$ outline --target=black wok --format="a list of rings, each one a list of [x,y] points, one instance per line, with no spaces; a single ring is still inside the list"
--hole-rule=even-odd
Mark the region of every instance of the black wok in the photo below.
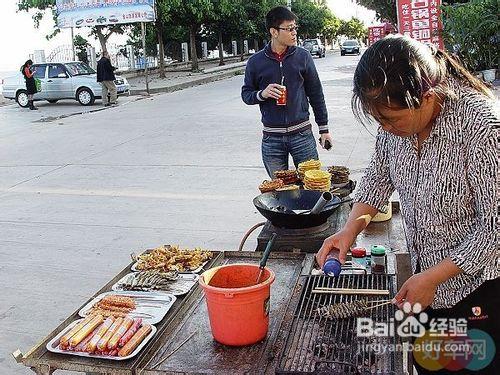
[[[292,210],[311,210],[323,193],[319,191],[307,190],[289,190],[287,191],[279,191],[264,193],[254,198],[253,202],[258,211],[275,226],[280,228],[299,229],[314,227],[325,223],[328,219],[341,204],[349,202],[351,199],[343,201],[336,196],[317,214],[297,214]]]

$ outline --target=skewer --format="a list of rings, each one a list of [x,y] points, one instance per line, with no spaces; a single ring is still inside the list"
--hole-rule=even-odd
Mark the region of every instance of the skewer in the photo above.
[[[338,294],[355,295],[359,294],[360,295],[390,295],[389,290],[367,289],[360,289],[338,288],[317,287],[312,290],[312,294]]]

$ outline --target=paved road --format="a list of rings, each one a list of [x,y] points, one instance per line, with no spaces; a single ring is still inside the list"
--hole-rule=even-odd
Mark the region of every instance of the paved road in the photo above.
[[[44,105],[36,114],[11,105],[0,109],[0,281],[0,374],[24,374],[30,372],[15,363],[9,353],[18,348],[27,351],[128,263],[130,252],[165,243],[172,243],[190,247],[199,246],[212,249],[236,249],[241,238],[248,228],[263,219],[251,204],[259,182],[266,177],[260,158],[260,129],[258,108],[245,106],[240,99],[241,75],[227,80],[132,102],[112,109],[49,121],[37,121],[42,113],[55,118],[65,106]],[[361,125],[356,124],[350,110],[350,96],[352,75],[358,57],[332,55],[316,61],[324,86],[334,139],[334,151],[321,151],[320,156],[325,165],[347,165],[358,175],[367,162],[374,139]],[[256,244],[255,237],[251,237],[245,249],[253,250]]]

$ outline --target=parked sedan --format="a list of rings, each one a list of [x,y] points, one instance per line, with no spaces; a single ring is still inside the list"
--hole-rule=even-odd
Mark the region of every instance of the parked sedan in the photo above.
[[[81,62],[71,62],[67,63],[52,63],[34,64],[33,67],[36,71],[33,76],[41,80],[41,91],[34,95],[34,100],[46,100],[50,103],[55,103],[59,100],[64,99],[75,99],[82,105],[86,106],[94,104],[96,98],[101,98],[102,94],[101,84],[96,81],[96,72],[86,64]],[[21,107],[27,107],[28,103],[28,97],[23,75],[21,73],[3,80],[3,97],[16,100]],[[118,95],[129,94],[130,86],[125,78],[117,76],[115,82],[117,89]]]
[[[340,50],[341,50],[341,56],[343,56],[347,54],[355,54],[359,55],[360,53],[360,47],[359,43],[355,40],[347,40],[342,43]]]
[[[307,50],[312,54],[310,55],[316,55],[321,58],[321,57],[325,57],[326,52],[326,48],[325,47],[322,43],[320,39],[307,39],[303,41],[303,48]]]

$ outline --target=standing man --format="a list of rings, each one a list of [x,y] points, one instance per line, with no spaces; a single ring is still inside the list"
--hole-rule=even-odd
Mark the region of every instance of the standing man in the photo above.
[[[101,58],[98,62],[97,67],[97,82],[100,82],[102,87],[102,101],[104,106],[116,105],[117,99],[117,90],[116,86],[114,82],[115,78],[114,70],[116,70],[116,68],[112,66],[110,59],[109,53],[106,51],[104,51]],[[108,103],[108,92],[110,97]]]
[[[249,59],[246,67],[244,84],[241,95],[244,102],[249,105],[259,104],[263,123],[262,155],[264,166],[271,179],[275,171],[288,169],[288,159],[290,154],[296,167],[302,162],[311,159],[318,159],[316,144],[309,119],[309,104],[311,104],[321,137],[320,142],[324,149],[331,141],[328,128],[328,117],[321,84],[312,57],[308,51],[297,47],[297,16],[285,7],[279,6],[270,10],[266,16],[266,27],[271,35],[271,42]]]

